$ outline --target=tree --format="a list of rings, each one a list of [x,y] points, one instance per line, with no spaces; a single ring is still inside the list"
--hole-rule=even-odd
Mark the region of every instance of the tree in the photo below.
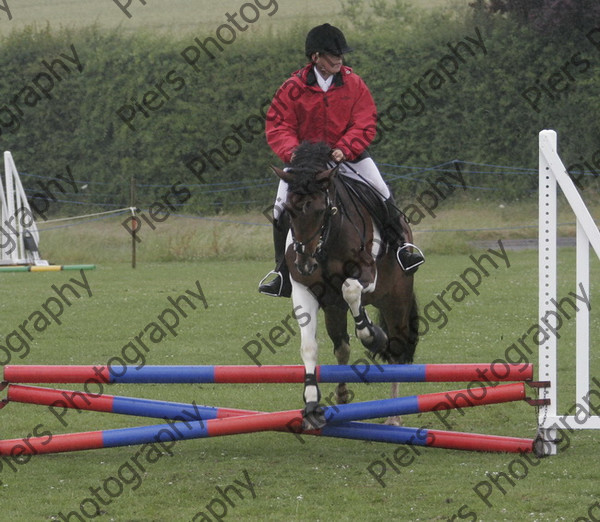
[[[600,3],[596,0],[477,0],[469,5],[480,13],[487,13],[492,16],[496,15],[509,17],[518,23],[527,25],[539,32],[553,37],[568,36],[568,33],[574,30],[584,30],[589,28],[590,24],[600,19]]]

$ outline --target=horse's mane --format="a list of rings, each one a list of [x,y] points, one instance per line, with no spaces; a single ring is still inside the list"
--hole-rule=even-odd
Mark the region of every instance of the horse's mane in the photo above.
[[[313,194],[324,189],[315,179],[315,175],[328,169],[328,162],[331,161],[330,154],[331,149],[327,144],[322,142],[314,143],[304,141],[295,150],[289,169],[294,175],[294,180],[288,183],[288,190],[293,193],[302,195]]]

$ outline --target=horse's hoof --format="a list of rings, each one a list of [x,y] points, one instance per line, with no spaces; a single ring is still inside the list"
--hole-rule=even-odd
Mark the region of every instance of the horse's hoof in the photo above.
[[[401,417],[397,416],[393,416],[387,418],[384,423],[385,425],[396,426],[403,426],[403,422]]]
[[[339,404],[348,404],[350,401],[350,392],[345,386],[342,388],[338,386],[335,391],[336,397],[336,403]]]
[[[362,345],[375,355],[379,355],[386,351],[388,340],[387,336],[383,329],[376,325],[371,325],[370,328],[371,339],[367,341],[361,339]]]
[[[322,429],[326,424],[325,413],[323,409],[318,402],[308,402],[305,407],[303,411],[302,427],[303,431]]]

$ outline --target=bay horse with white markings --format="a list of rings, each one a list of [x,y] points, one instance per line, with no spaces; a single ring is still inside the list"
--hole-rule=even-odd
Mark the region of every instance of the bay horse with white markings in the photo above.
[[[412,362],[418,339],[417,305],[413,287],[413,275],[404,272],[397,261],[394,249],[387,246],[382,239],[381,222],[367,208],[369,198],[363,195],[366,185],[337,174],[338,167],[332,164],[329,156],[330,148],[325,144],[302,143],[296,150],[291,166],[284,171],[273,167],[275,173],[288,184],[285,212],[291,222],[286,248],[286,262],[290,272],[293,306],[303,318],[299,323],[301,334],[301,354],[305,367],[304,400],[305,404],[304,415],[314,427],[324,423],[319,403],[321,398],[315,374],[318,351],[316,336],[318,309],[323,308],[327,332],[333,343],[335,356],[339,364],[348,364],[350,351],[346,314],[349,308],[355,323],[356,335],[368,350],[385,361],[400,364]],[[379,310],[382,328],[372,322],[364,308],[371,304]],[[345,383],[339,383],[336,389],[338,403],[347,402],[348,393]],[[406,241],[412,244],[412,232],[404,219],[402,224]],[[380,203],[379,195],[371,194],[370,200]],[[392,394],[397,396],[397,384],[392,389]]]

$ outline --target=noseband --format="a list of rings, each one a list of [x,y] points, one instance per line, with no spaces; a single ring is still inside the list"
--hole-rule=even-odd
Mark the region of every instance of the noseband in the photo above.
[[[330,217],[338,213],[338,208],[331,203],[329,192],[328,189],[326,193],[327,199],[327,205],[322,226],[307,240],[303,242],[296,239],[293,227],[291,229],[294,251],[301,255],[307,255],[312,258],[317,258],[322,254],[323,246],[328,239],[331,226],[331,221]],[[315,251],[311,254],[307,254],[307,245],[318,236],[319,238]]]

